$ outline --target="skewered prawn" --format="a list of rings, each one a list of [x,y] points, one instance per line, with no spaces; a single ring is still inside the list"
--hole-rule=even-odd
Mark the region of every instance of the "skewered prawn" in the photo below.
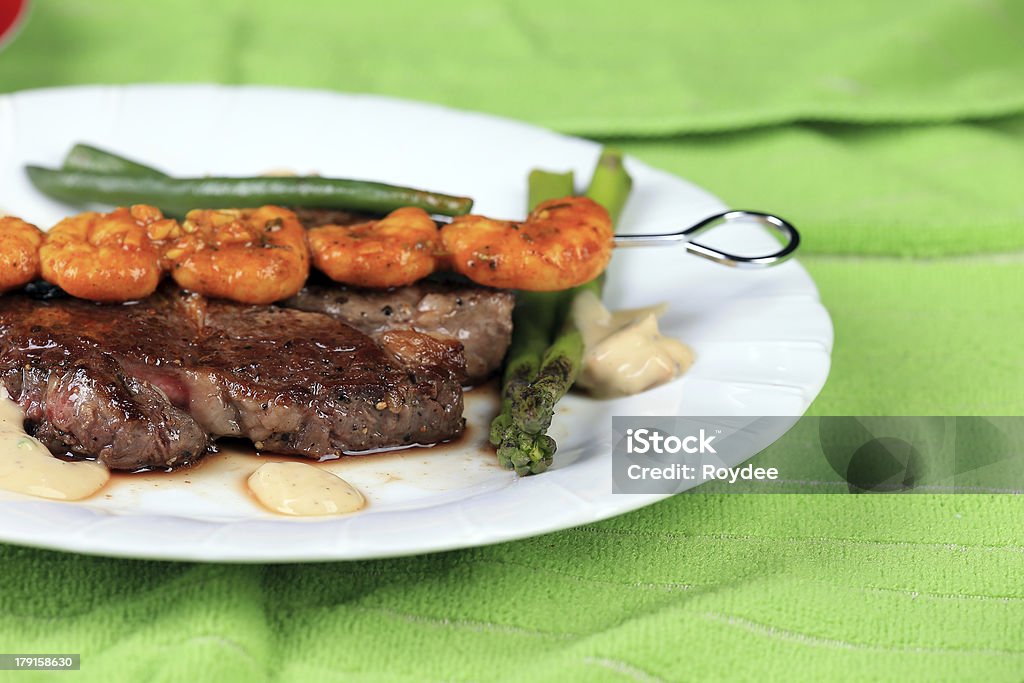
[[[23,285],[39,277],[40,266],[39,249],[43,241],[43,233],[35,226],[14,217],[0,217],[0,293]]]
[[[176,220],[164,218],[159,209],[145,205],[136,205],[129,208],[119,208],[107,214],[88,212],[64,219],[47,232],[39,252],[42,277],[76,297],[103,302],[120,302],[144,298],[155,290],[162,275],[157,245],[150,240],[147,229],[166,232],[177,228]]]
[[[441,230],[443,247],[449,255],[452,268],[477,283],[494,287],[541,291],[564,290],[590,281],[603,271],[611,258],[614,234],[609,214],[601,205],[585,197],[569,197],[541,202],[522,223],[496,220],[477,215],[459,216]]]
[[[25,262],[0,273],[0,291],[26,282],[34,278],[32,239],[42,240],[38,258],[43,277],[77,297],[108,303],[143,298],[152,293],[166,270],[181,287],[201,294],[254,304],[267,304],[292,296],[302,288],[309,273],[310,259],[332,279],[359,287],[384,288],[408,285],[440,269],[452,269],[486,286],[537,291],[564,290],[592,280],[604,270],[611,256],[613,233],[608,213],[597,203],[580,196],[542,202],[522,223],[492,219],[477,215],[460,216],[440,230],[425,210],[412,207],[399,208],[382,219],[351,226],[327,225],[305,230],[293,212],[273,205],[254,209],[192,210],[182,224],[164,217],[158,209],[144,205],[118,209],[108,214],[86,213],[63,220],[42,239],[35,228],[15,219],[1,219],[8,228],[0,232],[0,250],[17,235]]]
[[[432,273],[438,266],[437,252],[440,240],[437,225],[423,209],[405,206],[392,212],[382,219],[349,226],[327,225],[310,229],[307,235],[314,265],[334,280],[353,285],[374,288],[384,288],[408,285]]]
[[[613,230],[608,212],[594,201],[579,196],[542,202],[522,223],[497,220],[475,215],[457,217],[440,231],[424,210],[412,208],[399,209],[380,220],[349,226],[331,225],[310,229],[308,239],[314,264],[334,280],[352,285],[375,288],[395,287],[410,284],[442,268],[450,268],[483,285],[537,291],[563,290],[585,283],[601,273],[610,259],[613,245]]]
[[[267,304],[292,296],[302,288],[309,273],[309,253],[304,229],[293,212],[276,206],[265,206],[255,209],[192,210],[188,213],[177,234],[169,236],[170,240],[163,252],[163,259],[174,280],[182,287],[201,294],[253,304]]]

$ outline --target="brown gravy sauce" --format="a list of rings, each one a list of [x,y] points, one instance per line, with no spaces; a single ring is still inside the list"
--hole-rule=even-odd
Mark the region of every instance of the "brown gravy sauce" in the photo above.
[[[239,494],[276,514],[291,516],[315,516],[355,512],[367,505],[366,496],[342,476],[345,466],[372,462],[378,470],[387,473],[382,482],[402,480],[402,475],[388,471],[405,461],[471,450],[476,455],[493,458],[493,452],[486,440],[491,413],[485,410],[484,420],[472,419],[457,438],[435,444],[408,446],[327,456],[318,461],[300,456],[258,452],[250,441],[239,439],[222,439],[217,442],[217,451],[208,454],[194,464],[168,471],[109,472],[110,486],[148,484],[157,487],[189,486],[200,477],[226,477],[237,481]],[[466,391],[467,415],[482,402],[489,406],[497,404],[498,385],[494,380]]]

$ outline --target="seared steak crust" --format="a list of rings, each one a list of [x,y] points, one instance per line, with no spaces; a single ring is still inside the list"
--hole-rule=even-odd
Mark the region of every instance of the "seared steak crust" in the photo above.
[[[73,299],[40,301],[13,294],[0,298],[0,378],[26,413],[26,424],[52,451],[96,457],[114,469],[179,466],[202,456],[218,436],[249,438],[262,450],[313,457],[449,439],[462,431],[461,355],[456,344],[421,343],[406,337],[377,342],[330,316],[274,307],[237,305],[166,289],[134,305],[100,305]]]
[[[455,340],[463,344],[469,381],[473,383],[482,381],[500,367],[511,340],[514,297],[511,292],[470,285],[424,281],[409,286],[386,290],[361,289],[339,285],[310,284],[293,297],[284,302],[285,306],[328,314],[374,337],[388,330],[411,329],[439,338]]]

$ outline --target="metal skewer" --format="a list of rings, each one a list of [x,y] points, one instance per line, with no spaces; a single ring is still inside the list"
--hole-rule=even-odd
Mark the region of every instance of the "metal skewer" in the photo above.
[[[794,226],[787,221],[775,215],[761,212],[742,210],[731,210],[710,216],[691,226],[678,232],[662,234],[634,234],[614,236],[614,244],[618,248],[684,246],[690,253],[726,266],[747,269],[758,269],[778,265],[789,259],[800,245],[800,235]],[[764,256],[742,256],[728,253],[693,241],[699,235],[719,225],[735,221],[742,219],[752,219],[780,233],[787,238],[787,243],[778,251]],[[432,216],[438,225],[444,225],[451,222],[452,218],[444,216]]]
[[[726,266],[750,269],[770,267],[781,263],[789,259],[797,249],[800,243],[800,235],[794,226],[787,221],[775,215],[760,212],[740,210],[732,210],[708,217],[690,227],[676,233],[641,235],[615,235],[614,240],[615,246],[619,248],[644,247],[684,246],[690,253]],[[741,256],[727,253],[692,241],[696,237],[716,226],[735,221],[740,219],[752,219],[784,235],[788,241],[779,251],[764,256]]]

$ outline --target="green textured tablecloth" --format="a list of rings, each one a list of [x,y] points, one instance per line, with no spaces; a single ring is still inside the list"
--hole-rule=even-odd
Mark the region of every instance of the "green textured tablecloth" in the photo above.
[[[993,0],[815,2],[625,3],[436,0],[430,3],[281,3],[235,0],[123,3],[106,0],[39,0],[22,35],[0,54],[0,90],[88,82],[195,81],[272,83],[385,93],[503,114],[614,142],[640,158],[701,183],[735,206],[770,209],[793,219],[806,233],[803,261],[815,278],[837,328],[832,376],[811,412],[818,414],[1013,415],[1024,408],[1024,3]],[[1024,500],[1009,496],[912,496],[688,495],[603,523],[510,544],[416,558],[302,566],[230,566],[120,561],[0,546],[0,652],[83,652],[82,680],[408,681],[1021,680],[1024,675]]]

